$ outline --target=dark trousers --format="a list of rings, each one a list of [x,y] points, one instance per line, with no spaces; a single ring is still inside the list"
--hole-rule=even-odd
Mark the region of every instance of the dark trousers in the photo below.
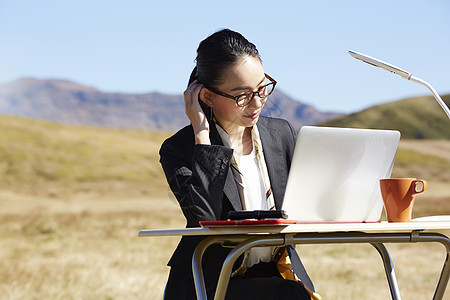
[[[233,300],[246,299],[244,300],[259,299],[304,299],[310,300],[310,296],[301,284],[293,281],[283,279],[279,273],[274,262],[268,263],[260,263],[248,269],[244,276],[231,278],[228,287],[226,295],[226,299]],[[165,291],[164,299],[168,300],[175,299],[181,299],[192,300],[197,299],[192,275],[191,271],[172,268],[171,269]],[[217,282],[217,278],[215,281],[205,277],[205,282],[207,289],[208,299],[213,299]]]

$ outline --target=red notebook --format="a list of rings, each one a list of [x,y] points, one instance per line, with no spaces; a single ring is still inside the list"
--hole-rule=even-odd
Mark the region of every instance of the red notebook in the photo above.
[[[211,226],[238,225],[285,225],[296,224],[300,223],[296,220],[276,219],[271,219],[253,220],[245,219],[243,220],[229,220],[207,221],[199,221],[199,224],[206,227]]]

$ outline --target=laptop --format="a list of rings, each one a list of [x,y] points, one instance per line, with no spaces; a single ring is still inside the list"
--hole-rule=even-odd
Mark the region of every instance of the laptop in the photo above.
[[[389,178],[393,169],[394,161],[400,138],[400,132],[391,130],[362,129],[308,126],[303,126],[299,131],[289,176],[282,209],[286,211],[289,219],[304,222],[376,222],[380,219],[383,207],[379,183],[380,178]]]

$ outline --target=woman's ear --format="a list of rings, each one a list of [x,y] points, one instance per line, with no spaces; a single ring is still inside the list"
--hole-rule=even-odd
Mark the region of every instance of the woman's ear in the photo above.
[[[215,106],[213,104],[213,93],[207,89],[206,88],[202,88],[199,94],[199,99],[207,105],[207,106],[211,107]]]

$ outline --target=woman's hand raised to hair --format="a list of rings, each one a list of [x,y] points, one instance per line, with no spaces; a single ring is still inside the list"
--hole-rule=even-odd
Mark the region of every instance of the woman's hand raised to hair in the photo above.
[[[200,105],[199,101],[199,97],[200,91],[205,87],[196,80],[191,83],[184,93],[185,109],[186,114],[190,121],[193,127],[195,138],[195,144],[210,144],[209,131],[209,124],[207,118]]]

